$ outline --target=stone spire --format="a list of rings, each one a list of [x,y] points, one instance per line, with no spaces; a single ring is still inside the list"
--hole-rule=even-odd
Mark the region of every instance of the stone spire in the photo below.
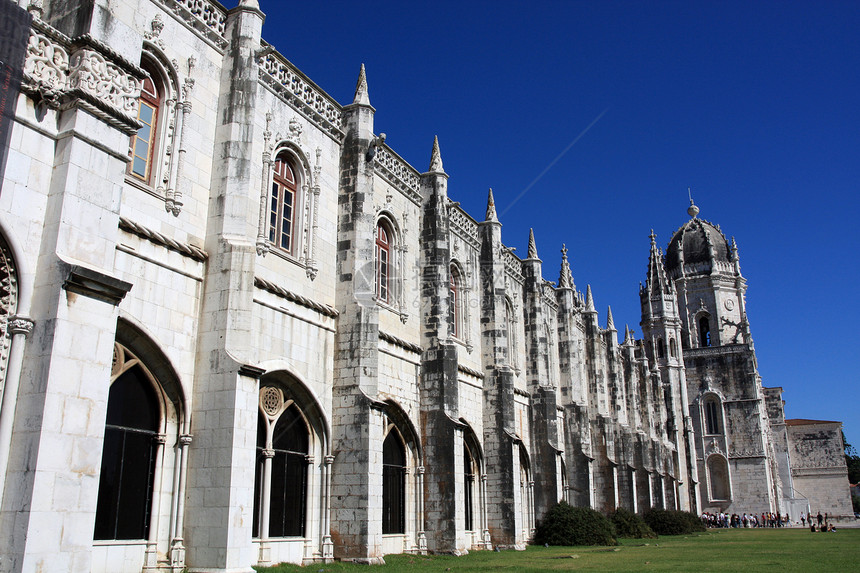
[[[434,141],[432,151],[430,164],[429,171],[433,172],[444,173],[443,162],[442,162],[440,150],[438,140],[438,136],[434,136]]]
[[[632,334],[629,328],[629,325],[625,324],[625,328],[623,344],[625,345],[633,343],[633,339]]]
[[[596,312],[594,304],[593,297],[590,285],[591,284],[587,285],[586,298],[586,311],[592,312]]]
[[[566,245],[564,243],[561,250],[562,256],[562,263],[558,282],[559,288],[566,288],[568,289],[573,288],[573,280],[570,266],[568,261]]]
[[[369,98],[367,81],[364,63],[361,64],[360,72],[356,87],[353,104],[371,105]]]
[[[612,331],[616,330],[614,325],[614,321],[611,309],[611,306],[608,306],[607,320],[606,325],[606,330],[610,330]]]
[[[666,276],[661,254],[656,243],[656,235],[652,229],[650,236],[651,242],[647,276],[645,287],[648,293],[649,297],[658,296],[665,292],[668,286],[668,281]]]
[[[498,218],[496,212],[492,188],[489,189],[487,207],[485,221],[488,222],[498,222]]]
[[[528,259],[538,259],[538,256],[534,236],[533,229],[530,228],[529,240],[528,245]]]

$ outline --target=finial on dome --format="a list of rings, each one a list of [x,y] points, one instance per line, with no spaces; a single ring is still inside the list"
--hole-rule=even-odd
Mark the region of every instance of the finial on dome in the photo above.
[[[538,259],[538,255],[537,253],[535,240],[533,230],[534,229],[530,228],[529,240],[528,245],[528,259]]]
[[[361,64],[360,73],[356,87],[353,103],[356,104],[370,105],[366,75],[364,62]]]
[[[687,211],[691,218],[696,218],[699,212],[700,212],[699,208],[695,205],[691,195],[691,190],[688,186],[688,194],[690,201],[690,206]]]
[[[444,173],[443,163],[442,162],[438,140],[438,136],[434,136],[434,141],[432,150],[430,166],[429,171],[433,172]]]
[[[652,228],[649,236],[652,245],[656,245],[656,235],[653,229]]]
[[[498,222],[494,201],[493,193],[491,188],[489,188],[487,208],[486,212],[485,221],[490,222]]]

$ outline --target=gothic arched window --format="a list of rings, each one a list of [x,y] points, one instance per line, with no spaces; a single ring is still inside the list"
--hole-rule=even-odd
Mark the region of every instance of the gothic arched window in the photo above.
[[[377,224],[376,247],[375,261],[376,265],[376,294],[379,301],[388,303],[391,299],[392,261],[391,257],[393,242],[393,234],[390,226],[385,220],[380,220]]]
[[[297,226],[298,196],[298,185],[297,172],[293,163],[286,152],[281,152],[274,163],[269,213],[269,241],[275,244],[279,249],[291,253],[295,252]]]
[[[161,424],[160,404],[153,384],[140,364],[134,364],[112,382],[109,393],[103,451],[102,455],[94,535],[95,540],[115,540],[148,539],[149,529],[154,477],[158,444],[157,438]]]
[[[383,443],[383,497],[382,502],[383,512],[382,534],[405,533],[406,495],[406,453],[405,446],[397,431],[391,428]]]
[[[677,344],[675,338],[670,338],[669,344],[670,350],[670,356],[673,358],[677,358]]]
[[[505,300],[505,307],[507,330],[507,338],[508,360],[509,364],[516,369],[517,366],[517,351],[516,328],[515,315],[512,302],[507,297]]]
[[[465,505],[465,528],[468,532],[474,530],[474,520],[475,484],[477,469],[477,465],[468,445],[464,442],[464,449],[463,453],[464,459],[464,483]]]
[[[131,138],[130,147],[130,174],[146,183],[151,183],[158,140],[159,124],[164,99],[163,86],[160,76],[152,67],[143,62],[143,67],[151,75],[143,81],[138,104],[138,114],[137,119],[143,124]]]
[[[721,426],[720,405],[718,400],[715,396],[711,395],[704,401],[705,418],[706,434],[720,434],[722,431]]]
[[[657,343],[657,350],[658,358],[662,359],[665,358],[666,352],[666,346],[663,338],[658,338]]]
[[[257,457],[254,504],[253,537],[260,537],[268,522],[268,537],[295,537],[304,535],[307,488],[307,473],[309,446],[309,432],[305,420],[296,404],[285,401],[281,389],[270,386],[261,388],[261,409],[258,414],[257,445]]]
[[[711,337],[709,317],[706,314],[699,319],[698,327],[699,325],[699,333],[700,347],[707,347],[711,346]]]
[[[713,455],[708,458],[707,468],[708,466],[708,475],[710,487],[710,494],[711,500],[726,500],[730,499],[730,490],[728,465],[726,459],[720,455]]]
[[[449,312],[449,323],[451,326],[451,335],[456,338],[460,338],[462,334],[462,327],[463,317],[461,295],[461,285],[462,281],[460,273],[456,265],[451,265],[450,270],[450,289]]]

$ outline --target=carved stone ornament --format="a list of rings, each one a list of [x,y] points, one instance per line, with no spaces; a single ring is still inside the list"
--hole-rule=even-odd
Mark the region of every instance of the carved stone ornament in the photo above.
[[[272,386],[268,386],[261,389],[260,394],[260,405],[264,412],[271,418],[277,417],[284,405],[283,393],[278,389]]]
[[[88,48],[83,48],[72,54],[69,65],[69,88],[83,91],[109,107],[113,108],[128,117],[136,118],[141,86],[141,82],[133,76],[123,71],[114,64],[106,60],[100,53]]]
[[[303,130],[301,123],[294,117],[289,121],[288,127],[289,133],[287,137],[288,140],[294,143],[299,144],[301,135]]]
[[[69,57],[65,49],[45,36],[31,32],[27,50],[27,55],[24,67],[24,87],[30,91],[39,93],[43,99],[56,104],[59,94],[66,88],[69,71]]]
[[[150,23],[151,30],[144,33],[144,37],[158,46],[163,49],[165,48],[165,43],[163,39],[159,37],[164,27],[164,23],[160,14],[156,14],[155,18]]]
[[[17,334],[23,334],[28,337],[34,327],[34,320],[20,316],[14,316],[9,322],[8,328],[10,333],[14,335]]]
[[[729,311],[732,311],[734,308],[734,300],[730,298],[727,298],[724,303],[725,308]]]

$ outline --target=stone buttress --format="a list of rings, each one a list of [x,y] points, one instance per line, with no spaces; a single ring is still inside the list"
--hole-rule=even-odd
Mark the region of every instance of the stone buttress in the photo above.
[[[494,545],[501,548],[524,547],[518,535],[523,525],[518,503],[519,484],[519,456],[517,452],[519,440],[514,431],[514,378],[508,350],[508,327],[505,308],[505,271],[501,239],[501,224],[498,220],[492,195],[490,190],[485,221],[479,223],[479,235],[481,243],[480,264],[482,361],[484,365],[484,445],[487,479],[487,498],[494,500],[487,509],[487,523]]]
[[[258,167],[251,158],[257,155],[251,152],[259,138],[253,127],[259,87],[255,52],[259,46],[264,16],[255,3],[243,2],[228,13],[226,33],[229,43],[224,54],[215,138],[214,161],[205,242],[209,258],[205,276],[199,333],[196,379],[194,384],[191,432],[195,438],[189,453],[189,476],[186,510],[186,539],[188,562],[201,571],[251,571],[249,564],[258,561],[251,540],[256,452],[256,434],[260,369],[254,366],[257,351],[251,347],[254,280],[257,253],[255,249],[257,198],[248,192]]]
[[[346,134],[341,153],[337,219],[336,304],[339,315],[335,346],[332,410],[333,449],[336,457],[332,469],[331,502],[331,530],[335,558],[382,562],[382,456],[383,431],[381,403],[377,400],[378,376],[379,312],[375,297],[375,214],[372,202],[374,169],[369,149],[373,138],[373,122],[375,110],[370,104],[364,67],[362,66],[353,103],[344,108],[344,127]]]
[[[443,168],[437,140],[434,141],[430,167],[420,178],[422,205],[422,219],[420,240],[421,302],[420,430],[424,442],[425,466],[424,488],[425,526],[428,551],[458,553],[468,548],[457,546],[457,532],[464,524],[458,501],[464,497],[464,487],[461,457],[456,455],[463,449],[462,424],[459,420],[457,348],[452,339],[450,287],[451,281],[450,267],[451,255],[448,213],[447,183],[448,177]]]
[[[530,231],[528,254],[522,265],[524,277],[524,318],[526,353],[526,375],[531,401],[531,449],[534,472],[534,512],[538,521],[558,501],[559,481],[559,442],[557,416],[557,389],[550,379],[549,353],[557,350],[550,347],[545,330],[546,321],[543,298],[544,294],[544,280],[541,273],[542,262],[538,257],[533,231]]]
[[[144,71],[138,67],[141,39],[111,13],[105,2],[72,3],[39,21],[40,32],[69,40],[69,64],[62,88],[78,86],[64,95],[63,100],[40,100],[41,113],[29,99],[21,108],[31,123],[56,134],[52,171],[42,184],[48,189],[41,234],[33,233],[32,238],[39,241],[30,317],[16,317],[17,328],[33,333],[24,351],[11,441],[3,491],[0,549],[2,571],[58,570],[85,573],[92,569],[92,546],[118,306],[132,285],[116,278],[114,262],[122,184],[127,162],[128,137],[139,127],[134,112]],[[130,89],[115,95],[104,88],[108,72]],[[83,334],[91,344],[79,344]]]

